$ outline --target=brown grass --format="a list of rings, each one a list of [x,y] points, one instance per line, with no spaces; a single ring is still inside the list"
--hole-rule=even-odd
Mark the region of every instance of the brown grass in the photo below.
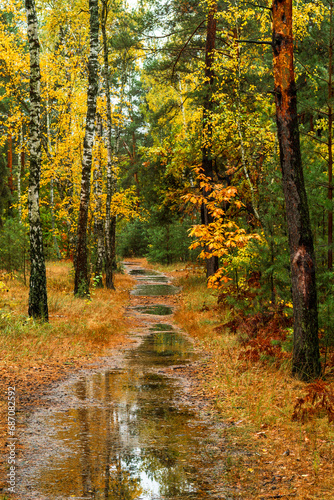
[[[0,274],[0,281],[3,285],[0,289],[0,350],[1,354],[0,365],[0,388],[2,395],[0,402],[0,446],[2,450],[7,433],[6,422],[6,393],[8,386],[15,386],[17,394],[16,404],[19,412],[23,407],[36,404],[39,392],[48,384],[67,375],[69,371],[89,365],[99,357],[105,355],[113,348],[127,342],[126,336],[129,326],[123,315],[124,309],[129,300],[129,294],[133,281],[128,275],[116,274],[115,279],[116,292],[103,289],[92,290],[91,300],[74,298],[73,293],[73,283],[72,262],[52,262],[47,264],[47,280],[49,311],[49,324],[35,321],[27,316],[29,290],[18,277],[14,277],[4,273]]]
[[[225,451],[227,465],[225,474],[227,482],[239,488],[240,497],[248,499],[285,498],[293,497],[300,500],[313,499],[334,499],[334,470],[333,457],[334,425],[329,422],[325,412],[313,416],[305,423],[291,420],[297,398],[305,395],[307,385],[294,379],[290,375],[289,360],[274,364],[248,361],[239,356],[243,349],[238,340],[238,336],[221,327],[229,318],[230,312],[221,310],[217,306],[217,299],[214,293],[206,288],[204,277],[193,275],[175,270],[175,266],[171,266],[172,273],[183,287],[183,292],[175,319],[209,354],[208,360],[196,370],[197,391],[204,391],[212,400],[216,409],[229,425],[224,431],[228,444]],[[327,383],[328,389],[333,391],[334,385],[333,380]],[[234,453],[235,449],[244,449],[245,453]]]
[[[0,317],[2,334],[0,338],[0,347],[2,354],[0,369],[4,366],[11,366],[19,370],[28,368],[32,361],[34,365],[49,362],[56,359],[57,364],[78,357],[89,357],[103,353],[105,349],[119,343],[126,331],[126,324],[122,316],[132,281],[127,275],[116,275],[116,293],[105,289],[93,289],[91,300],[74,298],[73,294],[72,263],[47,263],[47,276],[49,315],[49,323],[42,323],[27,317],[28,287],[24,286],[20,280],[7,275],[2,280],[6,286],[0,294]]]

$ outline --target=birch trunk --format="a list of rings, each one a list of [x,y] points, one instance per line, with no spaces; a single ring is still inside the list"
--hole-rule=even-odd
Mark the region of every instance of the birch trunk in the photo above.
[[[86,126],[83,151],[81,189],[77,238],[77,246],[75,260],[75,282],[74,291],[75,295],[83,297],[89,293],[89,279],[88,266],[87,243],[87,227],[90,192],[90,184],[92,160],[92,149],[94,138],[96,105],[98,90],[98,41],[99,27],[98,0],[89,0],[90,22],[90,53],[88,63],[89,83],[87,97],[87,105]]]
[[[94,228],[94,232],[97,237],[97,254],[95,268],[95,285],[99,288],[103,288],[103,281],[102,276],[103,270],[104,248],[104,234],[103,227],[102,204],[102,171],[101,152],[102,130],[102,121],[99,113],[97,116],[97,121],[98,149],[99,149],[97,162],[94,171],[94,184],[95,206]]]
[[[31,264],[28,315],[37,318],[41,318],[48,322],[48,311],[46,281],[46,273],[43,246],[39,204],[39,195],[41,160],[40,114],[40,65],[39,58],[40,46],[38,36],[38,24],[34,0],[25,0],[25,6],[27,18],[30,61],[30,116],[29,135],[30,169],[28,200],[28,204],[30,231],[30,258]]]
[[[111,135],[112,131],[111,112],[110,97],[109,74],[108,49],[106,31],[106,25],[108,13],[107,0],[103,0],[102,29],[103,45],[104,67],[104,73],[106,100],[107,112],[107,188],[106,209],[105,232],[105,259],[106,281],[106,287],[109,289],[115,289],[113,275],[113,268],[115,264],[115,240],[116,218],[111,212],[111,204],[112,196],[115,190],[115,180],[113,172],[112,159],[112,144]]]
[[[302,380],[314,379],[320,375],[321,369],[319,352],[317,299],[315,273],[315,260],[312,235],[301,158],[297,110],[297,95],[294,75],[293,52],[292,19],[292,0],[274,0],[272,8],[273,16],[273,45],[276,113],[283,187],[285,199],[289,240],[294,323],[294,340],[292,373]]]
[[[58,260],[61,260],[61,255],[58,244],[56,236],[56,225],[54,213],[54,179],[52,174],[50,182],[50,203],[51,215],[52,233],[54,249]],[[49,154],[51,159],[53,157],[52,144],[51,146],[50,123],[49,100],[47,95],[46,109],[47,129],[47,145]],[[48,82],[47,84],[47,92],[48,90]]]

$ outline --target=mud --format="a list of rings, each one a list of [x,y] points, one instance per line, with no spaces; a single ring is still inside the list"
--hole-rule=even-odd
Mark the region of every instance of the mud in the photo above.
[[[225,467],[223,451],[225,447],[222,430],[225,426],[211,410],[210,401],[191,397],[191,378],[184,376],[183,369],[198,365],[204,354],[196,351],[190,338],[178,329],[171,313],[177,302],[177,297],[165,295],[166,285],[176,294],[178,289],[169,282],[165,285],[165,276],[149,272],[130,262],[125,264],[126,271],[139,278],[127,313],[138,325],[130,334],[132,345],[110,357],[102,359],[95,369],[82,371],[54,387],[45,397],[47,404],[30,415],[20,439],[25,451],[18,461],[18,496],[28,500],[79,499],[141,500],[234,498],[232,489],[221,481]],[[148,287],[159,287],[150,298],[147,293]],[[165,307],[166,316],[160,308]]]

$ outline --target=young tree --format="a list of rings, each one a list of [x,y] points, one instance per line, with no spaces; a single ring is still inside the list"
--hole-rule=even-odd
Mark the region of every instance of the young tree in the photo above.
[[[95,285],[99,288],[103,288],[103,281],[102,277],[104,253],[104,234],[103,227],[102,204],[102,156],[101,152],[102,132],[102,122],[100,114],[98,112],[96,116],[97,140],[97,157],[95,162],[95,166],[93,174],[94,184],[95,210],[94,211],[94,232],[97,242],[95,269]]]
[[[286,208],[286,214],[289,236],[290,259],[294,318],[294,342],[292,371],[299,379],[306,380],[319,377],[321,369],[319,352],[318,329],[317,296],[315,274],[315,259],[307,199],[305,188],[301,158],[297,110],[297,96],[294,73],[293,52],[292,17],[292,0],[274,0],[272,5],[273,23],[273,49],[276,115],[283,186]]]
[[[30,253],[31,267],[29,297],[29,316],[48,320],[48,310],[46,284],[46,275],[39,205],[39,195],[41,164],[40,112],[40,47],[38,35],[38,24],[34,0],[25,0],[25,6],[27,18],[30,61],[30,114],[29,137],[30,165],[29,191],[28,194],[28,205],[30,229]]]
[[[103,41],[104,73],[105,92],[106,96],[107,118],[107,189],[106,208],[105,231],[105,257],[106,279],[106,287],[109,289],[114,289],[113,268],[115,257],[115,240],[116,218],[111,211],[111,202],[115,187],[115,183],[112,165],[112,142],[111,138],[112,130],[109,76],[109,69],[108,46],[106,31],[106,26],[108,14],[108,0],[102,0],[102,21],[101,25]]]
[[[80,204],[77,237],[77,246],[75,258],[75,281],[74,294],[80,296],[84,296],[89,293],[88,259],[87,258],[87,229],[88,213],[90,194],[90,184],[92,160],[92,149],[94,137],[96,108],[98,89],[98,56],[99,42],[98,44],[99,25],[98,0],[89,0],[90,22],[90,51],[88,63],[88,77],[89,83],[87,97],[87,103],[86,126],[84,142],[82,165],[82,174]]]

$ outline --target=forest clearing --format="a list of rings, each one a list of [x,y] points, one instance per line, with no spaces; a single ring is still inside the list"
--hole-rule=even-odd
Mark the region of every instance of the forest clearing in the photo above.
[[[334,435],[333,112],[333,0],[266,0],[260,3],[243,0],[2,0],[0,7],[0,322],[1,449],[0,499],[40,500],[74,498],[153,500],[266,498],[334,499],[333,448]]]

